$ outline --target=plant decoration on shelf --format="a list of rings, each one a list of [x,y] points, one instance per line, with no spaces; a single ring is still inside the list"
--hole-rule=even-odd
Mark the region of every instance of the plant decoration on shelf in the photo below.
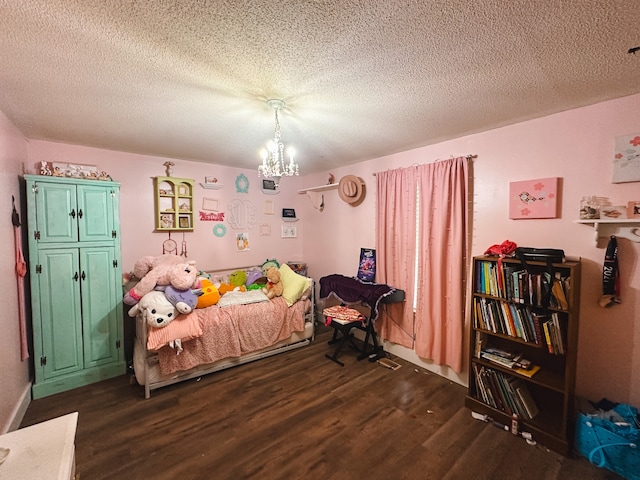
[[[278,188],[281,176],[291,176],[299,174],[299,168],[297,163],[293,159],[295,152],[291,146],[286,150],[289,157],[289,162],[285,161],[285,148],[281,140],[281,132],[278,114],[285,106],[285,101],[278,99],[271,99],[267,101],[268,106],[275,111],[275,124],[274,137],[267,142],[266,148],[262,149],[261,153],[262,163],[258,168],[258,176],[262,176],[272,178]]]

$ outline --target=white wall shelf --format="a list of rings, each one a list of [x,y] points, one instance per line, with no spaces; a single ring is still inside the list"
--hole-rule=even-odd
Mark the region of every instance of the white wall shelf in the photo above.
[[[589,219],[585,220],[576,220],[576,223],[589,224],[594,226],[596,246],[599,238],[609,239],[612,235],[620,238],[624,238],[636,242],[640,242],[640,219]]]
[[[220,189],[224,186],[222,184],[212,183],[203,183],[201,182],[199,183],[202,188],[209,189],[213,189],[218,190],[216,189]]]
[[[298,191],[299,194],[306,194],[312,203],[315,208],[323,212],[324,206],[324,196],[320,194],[325,191],[336,189],[338,188],[338,184],[336,183],[307,188]]]
[[[313,187],[309,187],[298,191],[299,194],[304,194],[308,192],[318,192],[330,190],[339,188],[338,187],[338,183],[333,183],[335,184],[329,184]]]

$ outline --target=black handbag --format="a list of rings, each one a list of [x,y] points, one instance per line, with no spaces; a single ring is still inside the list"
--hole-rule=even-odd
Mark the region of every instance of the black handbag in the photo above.
[[[539,248],[525,247],[518,247],[515,251],[515,257],[525,262],[528,261],[535,261],[547,263],[563,263],[565,255],[562,249]]]

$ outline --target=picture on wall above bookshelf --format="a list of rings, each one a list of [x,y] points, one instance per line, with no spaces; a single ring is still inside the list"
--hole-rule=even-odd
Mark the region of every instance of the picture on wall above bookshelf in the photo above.
[[[520,416],[522,429],[532,434],[535,441],[566,456],[571,452],[573,439],[574,397],[580,289],[581,261],[567,261],[550,266],[545,262],[527,262],[526,266],[516,259],[481,256],[473,259],[472,321],[470,339],[470,379],[465,405],[475,412],[486,415],[503,424],[509,424],[514,413]]]

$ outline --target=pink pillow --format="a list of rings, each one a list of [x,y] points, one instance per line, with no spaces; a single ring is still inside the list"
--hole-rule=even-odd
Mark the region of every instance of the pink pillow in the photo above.
[[[183,342],[199,337],[203,334],[197,312],[195,311],[188,314],[184,314],[178,315],[176,319],[171,322],[166,326],[161,328],[148,327],[148,331],[147,348],[154,351],[159,349],[173,341],[179,339]]]

